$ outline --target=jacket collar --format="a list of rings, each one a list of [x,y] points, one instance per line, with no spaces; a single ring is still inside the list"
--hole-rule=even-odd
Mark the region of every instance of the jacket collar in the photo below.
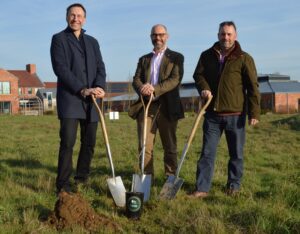
[[[73,30],[68,25],[67,28],[64,30],[66,33],[70,33],[73,34],[73,35],[76,36],[73,34]],[[87,31],[85,29],[81,29],[81,35],[84,35],[84,33]],[[75,37],[76,38],[76,37]]]
[[[164,55],[161,62],[159,74],[159,78],[160,80],[168,64],[170,55],[171,55],[171,50],[168,48],[165,49]],[[147,76],[146,77],[146,81],[150,82],[150,76],[151,64],[151,60],[153,55],[152,51],[151,53],[147,54],[146,59],[147,57],[146,68],[146,72]]]
[[[76,37],[73,33],[73,30],[69,27],[68,27],[63,31],[67,34],[66,35],[68,42],[69,42],[73,45],[82,53],[84,53],[84,52],[81,46]],[[84,40],[85,34],[84,34],[86,30],[82,29],[81,30],[80,38],[83,40]]]
[[[240,45],[238,41],[235,41],[234,49],[226,56],[230,59],[235,59],[241,56],[243,52]],[[215,42],[217,43],[214,43],[213,47],[212,47],[215,52],[219,54],[220,54],[220,50],[221,50],[219,42]]]

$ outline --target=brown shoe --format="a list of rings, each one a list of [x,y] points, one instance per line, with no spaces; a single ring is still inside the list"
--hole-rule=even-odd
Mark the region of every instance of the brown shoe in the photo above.
[[[225,192],[226,195],[230,196],[235,197],[239,195],[239,190],[237,189],[227,189]]]
[[[195,191],[189,195],[187,196],[190,198],[204,198],[208,196],[208,192],[205,192]]]

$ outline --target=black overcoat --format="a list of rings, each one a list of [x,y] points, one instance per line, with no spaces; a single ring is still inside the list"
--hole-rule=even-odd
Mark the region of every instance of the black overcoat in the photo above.
[[[66,29],[52,36],[51,49],[50,49],[52,65],[54,72],[57,77],[57,105],[58,119],[67,118],[85,119],[89,118],[93,122],[98,121],[99,119],[95,108],[92,104],[92,100],[89,98],[84,98],[80,95],[80,91],[84,88],[100,87],[105,89],[105,84],[106,74],[105,67],[100,50],[99,45],[96,39],[84,33],[82,29],[84,43],[85,47],[85,52],[81,47],[73,33],[68,27]]]

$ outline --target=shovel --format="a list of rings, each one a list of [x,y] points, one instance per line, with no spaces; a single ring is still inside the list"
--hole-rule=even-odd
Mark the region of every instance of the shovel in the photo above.
[[[141,156],[141,174],[135,174],[133,175],[132,188],[132,192],[140,192],[144,193],[144,197],[143,201],[148,201],[150,196],[151,180],[151,175],[148,175],[144,174],[144,162],[146,146],[147,123],[148,110],[150,106],[153,97],[152,93],[146,107],[145,106],[143,99],[143,97],[141,97],[142,105],[143,103],[144,113],[144,117],[143,136],[143,142]]]
[[[110,147],[108,139],[107,134],[105,123],[105,121],[101,110],[98,105],[94,96],[92,94],[92,99],[97,110],[99,114],[101,125],[103,130],[103,134],[105,141],[107,154],[109,159],[109,163],[112,171],[112,178],[108,178],[107,181],[108,186],[116,205],[120,207],[124,207],[126,202],[125,199],[126,190],[120,176],[115,176],[114,166],[113,164]]]
[[[175,198],[175,197],[177,193],[180,189],[184,181],[182,178],[179,178],[179,173],[186,155],[189,147],[193,139],[196,130],[202,116],[204,115],[205,111],[212,99],[212,95],[208,97],[208,99],[205,104],[199,111],[195,121],[187,142],[184,147],[180,161],[177,169],[175,175],[173,175],[169,176],[167,180],[163,186],[159,196],[160,196],[160,199],[170,199],[168,200]]]

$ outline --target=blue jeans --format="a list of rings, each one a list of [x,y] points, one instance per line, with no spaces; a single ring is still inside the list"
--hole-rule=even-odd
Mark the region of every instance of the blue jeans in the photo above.
[[[196,191],[207,192],[210,190],[214,169],[217,147],[224,130],[230,157],[228,164],[228,169],[227,188],[235,189],[239,189],[243,172],[243,149],[245,141],[245,127],[246,117],[244,114],[240,115],[221,116],[212,112],[207,112],[205,115],[205,119],[203,125],[203,144],[201,156],[197,163],[196,182]]]

